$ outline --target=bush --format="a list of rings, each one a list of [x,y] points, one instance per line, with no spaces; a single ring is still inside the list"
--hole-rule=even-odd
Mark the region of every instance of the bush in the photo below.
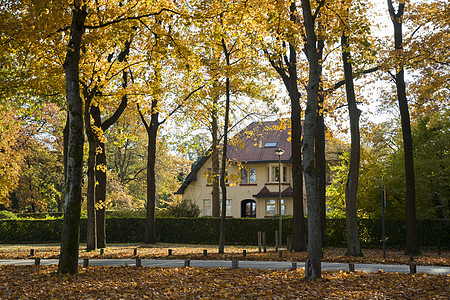
[[[201,211],[198,205],[190,200],[183,200],[181,201],[176,201],[169,206],[163,214],[163,216],[179,218],[196,218],[200,216]]]
[[[158,242],[170,243],[217,244],[219,238],[220,218],[204,217],[200,218],[156,218],[156,233]],[[62,219],[48,220],[0,220],[0,243],[29,243],[60,242],[61,238]],[[278,219],[274,218],[260,219],[240,219],[226,218],[225,244],[257,245],[257,235],[258,231],[266,232],[267,245],[275,245],[275,232],[278,228]],[[143,241],[146,219],[142,218],[108,218],[106,224],[107,243],[139,243]],[[428,248],[450,249],[450,220],[418,220],[417,224],[419,237],[419,247]],[[360,241],[362,247],[381,247],[381,219],[364,219],[359,222]],[[405,248],[405,220],[386,220],[386,247],[391,248]],[[327,235],[326,246],[345,247],[346,243],[346,226],[345,219],[328,219],[327,224]],[[292,218],[283,218],[283,241],[286,242],[287,236],[292,234]],[[80,230],[80,242],[86,242],[86,219],[81,219]]]
[[[3,210],[1,211],[0,212],[0,220],[5,219],[17,219],[17,215],[12,212],[4,210]]]

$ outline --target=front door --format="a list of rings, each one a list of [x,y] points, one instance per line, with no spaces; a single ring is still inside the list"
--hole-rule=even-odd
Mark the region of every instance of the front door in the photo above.
[[[243,218],[247,217],[248,218],[256,218],[256,201],[254,200],[248,199],[241,201],[241,217]]]

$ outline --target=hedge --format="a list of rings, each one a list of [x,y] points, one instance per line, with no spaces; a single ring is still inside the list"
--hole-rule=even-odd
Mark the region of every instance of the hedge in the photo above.
[[[156,223],[157,241],[167,243],[212,244],[218,244],[220,219],[216,218],[157,218]],[[19,243],[33,243],[60,242],[62,219],[53,220],[0,220],[0,243],[6,244]],[[238,219],[231,218],[226,220],[226,231],[225,236],[227,244],[250,245],[257,245],[257,231],[266,232],[268,245],[273,245],[275,241],[275,232],[278,228],[279,220],[270,218],[264,219]],[[145,218],[107,218],[106,229],[108,243],[141,243],[145,228]],[[420,247],[429,248],[450,249],[450,220],[417,220]],[[362,247],[381,247],[381,219],[363,219],[358,222],[361,242]],[[405,220],[386,220],[386,246],[392,248],[403,248],[405,244]],[[346,247],[346,228],[345,219],[327,219],[327,246]],[[292,218],[284,218],[283,223],[283,234],[285,242],[288,235],[292,234]],[[86,219],[82,219],[80,229],[80,241],[85,243],[86,231]]]

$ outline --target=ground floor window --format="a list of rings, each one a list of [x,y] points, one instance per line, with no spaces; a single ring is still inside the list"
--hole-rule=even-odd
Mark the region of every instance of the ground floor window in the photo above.
[[[227,199],[226,202],[226,216],[230,216],[232,215],[231,212],[231,199]],[[222,212],[222,201],[220,201],[220,212]]]
[[[204,199],[203,202],[203,210],[204,216],[212,216],[211,199]]]
[[[267,199],[266,202],[266,215],[268,216],[273,215],[277,215],[278,213],[278,199]],[[287,203],[285,199],[281,199],[281,213],[282,215],[286,215],[287,213]]]

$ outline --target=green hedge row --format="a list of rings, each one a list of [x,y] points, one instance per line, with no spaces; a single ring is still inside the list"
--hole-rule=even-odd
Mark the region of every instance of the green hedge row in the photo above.
[[[156,223],[157,241],[169,243],[218,244],[220,220],[216,218],[157,218]],[[0,243],[31,243],[60,242],[62,219],[55,220],[0,220]],[[275,241],[275,230],[278,230],[278,219],[226,219],[226,244],[257,245],[257,231],[267,232],[267,244],[273,245]],[[138,243],[142,241],[145,228],[145,218],[108,218],[106,227],[107,241],[111,243]],[[430,248],[450,249],[450,220],[418,220],[418,226],[419,242],[421,247]],[[359,229],[362,247],[381,247],[381,221],[376,219],[364,219],[359,221]],[[405,220],[386,220],[386,246],[392,248],[403,248],[405,244]],[[346,228],[345,219],[329,219],[327,223],[327,246],[346,247]],[[288,235],[292,234],[292,218],[284,218],[283,223],[284,242]],[[86,220],[82,218],[80,229],[80,241],[85,242],[86,232]]]

